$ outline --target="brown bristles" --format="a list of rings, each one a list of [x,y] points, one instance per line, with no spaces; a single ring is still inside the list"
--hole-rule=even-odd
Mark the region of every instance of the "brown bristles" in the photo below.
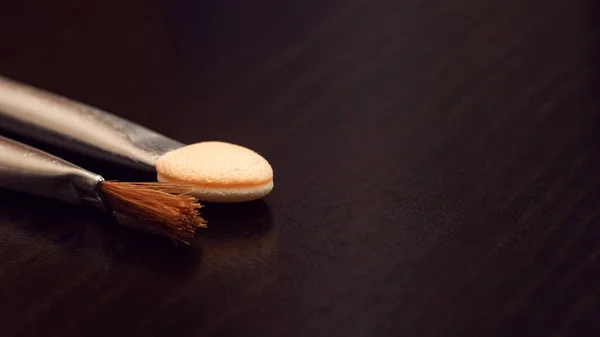
[[[199,210],[201,206],[197,199],[190,195],[192,188],[184,185],[165,183],[140,183],[109,181],[103,181],[100,185],[103,196],[110,206],[120,223],[141,230],[168,237],[180,243],[189,244],[193,239],[197,227],[207,227],[204,219],[200,217]]]

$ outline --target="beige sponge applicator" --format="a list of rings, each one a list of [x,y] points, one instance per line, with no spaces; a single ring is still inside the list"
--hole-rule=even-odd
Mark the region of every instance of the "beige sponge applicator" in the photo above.
[[[193,144],[168,152],[157,160],[156,166],[158,181],[165,182],[179,183],[184,182],[195,187],[192,194],[206,201],[221,202],[237,202],[261,198],[269,193],[273,187],[273,171],[269,163],[259,154],[244,147],[228,143],[212,141]]]

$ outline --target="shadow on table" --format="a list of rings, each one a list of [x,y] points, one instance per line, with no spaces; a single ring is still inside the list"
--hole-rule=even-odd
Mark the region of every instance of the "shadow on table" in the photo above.
[[[202,215],[208,222],[208,229],[199,231],[199,236],[209,239],[222,240],[235,238],[263,236],[270,232],[273,228],[271,212],[269,206],[262,200],[258,200],[249,202],[229,204],[211,203],[203,203],[204,207],[201,211]]]
[[[74,254],[84,251],[95,250],[101,252],[114,265],[136,264],[182,276],[196,272],[197,268],[222,269],[216,264],[237,265],[245,261],[232,261],[245,256],[254,256],[256,251],[264,251],[264,238],[273,237],[273,229],[270,209],[264,200],[241,204],[209,204],[202,210],[202,214],[209,223],[209,229],[199,229],[195,242],[190,246],[176,246],[169,240],[120,226],[111,217],[89,208],[75,206],[56,201],[39,198],[0,189],[0,239],[8,245],[12,243],[17,247],[36,247],[44,240],[49,240]],[[233,254],[223,254],[223,249],[238,252]],[[224,259],[220,258],[214,259],[214,256],[229,256]],[[212,257],[207,260],[204,258],[206,254]]]
[[[202,213],[210,226],[205,230],[198,231],[198,242],[203,250],[203,268],[206,273],[241,273],[260,270],[271,262],[277,250],[278,235],[273,223],[270,208],[263,200],[235,204],[223,204],[207,203]]]

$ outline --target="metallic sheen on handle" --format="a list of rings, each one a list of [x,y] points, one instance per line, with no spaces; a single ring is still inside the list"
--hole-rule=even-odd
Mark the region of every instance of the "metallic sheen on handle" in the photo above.
[[[0,187],[77,204],[91,204],[105,211],[108,210],[99,192],[99,184],[103,181],[102,177],[52,155],[18,142],[0,136]]]
[[[58,146],[64,149],[143,170],[155,172],[155,163],[160,156],[167,152],[183,146],[183,144],[166,137],[141,126],[90,106],[4,78],[0,76],[0,129],[26,137],[35,139]]]

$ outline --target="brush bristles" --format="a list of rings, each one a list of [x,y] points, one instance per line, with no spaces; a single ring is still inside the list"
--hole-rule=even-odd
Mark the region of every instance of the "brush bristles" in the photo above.
[[[193,239],[197,227],[206,227],[205,220],[201,218],[198,210],[201,206],[197,199],[190,195],[192,188],[182,185],[166,183],[140,183],[103,181],[100,186],[103,195],[120,223],[138,229],[171,238],[177,242],[189,244]]]

